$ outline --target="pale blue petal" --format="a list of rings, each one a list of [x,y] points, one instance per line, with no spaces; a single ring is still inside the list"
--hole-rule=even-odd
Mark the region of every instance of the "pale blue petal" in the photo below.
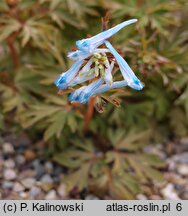
[[[112,89],[121,88],[127,86],[127,83],[124,79],[123,81],[119,81],[113,82],[113,83],[110,87],[108,84],[104,84],[102,85],[94,91],[93,92],[91,96],[93,96],[97,94],[100,94]]]
[[[88,102],[92,94],[99,86],[103,84],[104,80],[102,79],[98,79],[98,80],[94,82],[89,85],[80,93],[79,100],[80,103],[84,104]]]
[[[71,94],[69,98],[70,100],[75,102],[79,102],[83,104],[87,103],[90,98],[92,94],[104,81],[103,79],[99,79],[89,85],[88,86],[84,86],[85,88],[82,87],[78,89],[73,93]]]
[[[97,80],[94,85],[92,85],[93,83],[88,86],[84,86],[78,89],[72,93],[70,94],[69,99],[72,102],[79,102],[83,104],[87,103],[90,98],[95,95],[103,93],[112,89],[114,89],[121,88],[127,86],[127,82],[125,80],[121,81],[117,81],[112,84],[112,86],[110,86],[107,84],[102,84],[101,80]],[[90,94],[88,94],[88,87],[91,89]],[[84,98],[83,96],[84,94]]]
[[[73,92],[69,95],[69,100],[72,102],[78,102],[79,96],[81,92],[82,91],[88,86],[83,86]]]
[[[112,71],[114,66],[114,62],[112,61],[111,65],[110,65],[108,60],[107,60],[105,65],[106,69],[105,67],[105,72],[104,79],[107,84],[111,86],[113,82]]]
[[[125,60],[123,58],[113,47],[109,41],[105,41],[105,43],[107,47],[111,52],[114,56],[119,66],[120,70],[122,74],[122,75],[127,82],[130,87],[136,90],[141,90],[144,86],[136,76]]]
[[[97,49],[93,50],[93,53],[105,53],[110,52],[110,50],[105,48],[95,48]]]
[[[56,82],[54,82],[57,87],[61,90],[65,89],[67,88],[70,81],[75,77],[84,61],[85,60],[80,60],[82,61],[78,61],[73,64],[69,70],[59,76],[55,81]]]
[[[110,52],[109,50],[104,48],[105,49],[101,48],[102,49],[98,48],[100,49],[96,49],[91,52],[87,51],[75,50],[77,51],[69,52],[67,56],[67,57],[71,59],[72,60],[76,61],[80,60],[79,61],[87,58],[95,53],[103,53]]]
[[[112,28],[102,32],[90,38],[80,40],[76,41],[76,45],[79,50],[92,52],[95,48],[100,46],[100,45],[104,43],[104,41],[115,34],[124,27],[130,24],[137,22],[137,19],[130,19],[132,20],[125,21],[119,24]]]
[[[81,76],[89,74],[91,67],[91,66],[93,63],[93,59],[91,58],[80,71],[79,74]]]
[[[94,74],[90,74],[91,66],[93,62],[93,59],[91,58],[80,71],[78,75],[69,83],[69,86],[74,86],[76,85],[84,82],[94,78],[95,77]]]
[[[92,75],[86,76],[78,76],[71,81],[68,86],[71,86],[72,87],[78,84],[80,84],[84,82],[88,81],[96,77],[95,76],[93,73]]]
[[[78,50],[77,51],[69,52],[67,56],[69,58],[72,60],[77,61],[78,61],[88,58],[91,54],[92,56],[92,54],[88,52],[85,52]]]

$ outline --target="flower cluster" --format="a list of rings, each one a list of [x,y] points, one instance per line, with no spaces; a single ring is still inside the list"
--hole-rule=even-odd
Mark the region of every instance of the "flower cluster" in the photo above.
[[[90,80],[89,85],[85,85],[77,89],[70,94],[69,98],[71,102],[79,102],[83,104],[87,103],[90,98],[95,95],[102,93],[111,89],[125,87],[123,86],[128,86],[136,90],[141,90],[143,87],[143,85],[123,58],[116,50],[107,39],[108,39],[124,27],[137,21],[136,19],[131,19],[115,26],[94,36],[90,38],[79,40],[76,42],[77,50],[73,52],[68,52],[68,58],[75,61],[69,70],[63,73],[55,80],[55,84],[60,90],[64,90]],[[119,81],[113,81],[113,71],[115,62],[117,63],[124,79],[125,80]],[[114,58],[108,58],[109,53]]]

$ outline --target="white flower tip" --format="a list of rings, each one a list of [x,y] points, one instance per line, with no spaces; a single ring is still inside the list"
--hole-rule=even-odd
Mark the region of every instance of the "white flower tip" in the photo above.
[[[137,22],[139,20],[137,19],[133,19],[134,22]]]

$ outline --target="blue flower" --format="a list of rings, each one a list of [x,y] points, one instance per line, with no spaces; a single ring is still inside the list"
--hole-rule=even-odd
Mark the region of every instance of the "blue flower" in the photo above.
[[[87,103],[90,98],[91,97],[96,95],[99,94],[103,93],[112,89],[122,88],[123,87],[127,86],[127,82],[125,80],[121,81],[117,81],[112,84],[111,86],[107,84],[102,84],[102,80],[98,80],[88,86],[84,86],[78,89],[72,93],[70,94],[69,99],[72,102],[79,102],[83,104]]]
[[[83,104],[87,103],[91,96],[93,92],[99,88],[104,81],[103,79],[99,79],[89,85],[88,86],[84,86],[78,89],[72,93],[70,94],[69,99],[72,102],[79,102]]]
[[[55,85],[61,90],[81,84],[87,81],[91,84],[82,86],[70,94],[69,99],[72,102],[78,102],[84,104],[88,102],[91,97],[100,94],[109,90],[123,87],[128,86],[132,88],[137,90],[141,90],[144,86],[141,82],[136,76],[127,63],[115,49],[107,39],[112,36],[124,27],[128,25],[137,21],[136,19],[132,19],[124,22],[106,31],[100,33],[90,38],[77,41],[76,43],[78,50],[73,52],[68,52],[68,57],[73,60],[76,61],[69,70],[59,76],[55,81]],[[119,81],[113,81],[113,71],[115,62],[117,63],[124,79],[125,80]],[[99,47],[104,44],[107,47]]]
[[[84,61],[85,60],[83,60],[75,62],[67,72],[61,74],[55,81],[56,82],[54,82],[57,87],[61,90],[63,90],[67,88],[69,84],[74,78],[78,72],[80,68]]]
[[[136,90],[141,90],[144,86],[140,81],[135,75],[134,73],[127,63],[123,58],[113,47],[109,41],[105,41],[105,44],[107,47],[111,52],[114,56],[119,66],[120,70],[122,74],[122,75],[127,82],[130,87]]]
[[[115,34],[120,30],[126,26],[131,24],[137,22],[137,19],[130,19],[132,20],[125,21],[120,24],[119,24],[112,28],[102,32],[90,38],[80,40],[76,41],[76,45],[78,49],[84,52],[91,52],[104,43],[105,40],[109,38]]]

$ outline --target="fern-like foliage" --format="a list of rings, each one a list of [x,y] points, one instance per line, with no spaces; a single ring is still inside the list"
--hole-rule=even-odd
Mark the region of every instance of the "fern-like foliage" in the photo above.
[[[70,173],[64,180],[67,184],[67,190],[70,191],[74,189],[81,191],[86,188],[91,191],[101,196],[109,195],[115,199],[134,199],[136,194],[141,190],[141,185],[159,181],[163,179],[161,174],[158,169],[164,167],[164,163],[159,158],[154,155],[144,154],[141,150],[144,145],[146,140],[149,136],[150,131],[146,131],[138,133],[131,131],[127,134],[122,130],[114,131],[109,129],[109,142],[104,144],[100,143],[101,146],[97,145],[100,139],[100,137],[94,141],[90,139],[82,139],[72,140],[72,146],[63,152],[54,155],[54,161],[68,168]]]

